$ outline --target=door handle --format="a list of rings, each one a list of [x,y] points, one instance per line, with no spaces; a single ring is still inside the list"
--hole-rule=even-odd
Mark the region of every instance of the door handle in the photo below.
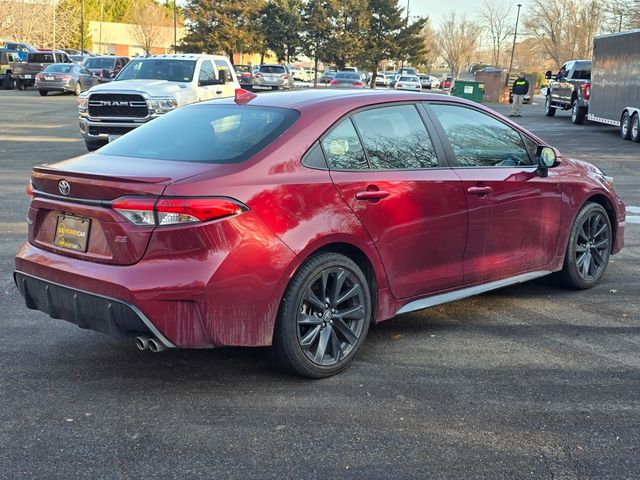
[[[360,191],[355,194],[356,199],[361,200],[379,200],[387,197],[391,194],[389,192],[381,190],[369,190],[365,191]]]
[[[223,91],[221,90],[217,90],[216,93],[217,94],[219,95],[223,93]]]
[[[492,187],[484,186],[486,187],[469,187],[466,191],[470,194],[477,195],[481,196],[486,195],[492,192],[493,191]]]

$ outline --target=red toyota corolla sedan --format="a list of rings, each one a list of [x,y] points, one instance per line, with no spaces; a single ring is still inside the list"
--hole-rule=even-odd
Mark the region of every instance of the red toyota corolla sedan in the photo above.
[[[135,130],[93,154],[34,168],[31,180],[28,240],[16,255],[15,281],[29,308],[121,339],[135,339],[140,349],[271,346],[275,357],[289,370],[312,378],[332,375],[348,365],[362,347],[370,325],[412,311],[558,272],[569,287],[590,288],[603,276],[610,257],[622,248],[626,211],[608,176],[590,164],[570,159],[504,117],[477,104],[448,96],[392,92],[308,91],[256,96],[240,90],[235,99],[218,100],[181,108]]]

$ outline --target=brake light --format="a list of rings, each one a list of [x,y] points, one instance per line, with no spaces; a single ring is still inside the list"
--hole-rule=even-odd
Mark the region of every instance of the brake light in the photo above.
[[[585,100],[589,100],[590,96],[590,83],[587,83],[583,85],[583,97]]]
[[[162,197],[158,199],[154,197],[123,197],[112,202],[112,207],[132,223],[141,226],[155,226],[176,225],[209,221],[239,214],[249,209],[240,203],[231,199],[216,197]]]
[[[364,83],[362,82],[356,82],[352,85],[359,87],[365,86],[364,85]]]
[[[70,80],[72,77],[69,75],[63,75],[61,78],[66,81],[66,80]]]
[[[238,104],[245,104],[252,100],[253,98],[257,97],[257,95],[249,91],[245,90],[241,88],[237,88],[239,89],[235,89],[235,103]]]
[[[263,75],[261,73],[257,72],[255,75],[256,78],[261,78]]]
[[[398,88],[402,88],[403,86],[403,84],[397,83],[396,86]]]
[[[31,180],[30,179],[26,187],[26,192],[29,197],[33,198],[34,196],[33,188]]]
[[[335,80],[331,80],[330,85],[339,85],[340,82],[339,82]]]
[[[289,78],[289,75],[287,74],[282,74],[281,77],[286,80],[287,79]]]
[[[36,76],[37,79],[42,80],[44,79],[44,74],[42,73],[38,73]]]

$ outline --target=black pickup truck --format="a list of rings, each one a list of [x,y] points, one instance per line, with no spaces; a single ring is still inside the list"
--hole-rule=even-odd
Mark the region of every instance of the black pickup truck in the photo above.
[[[545,114],[550,117],[554,116],[557,109],[564,110],[571,110],[572,118],[572,122],[576,124],[582,124],[584,121],[588,112],[590,89],[591,70],[592,62],[589,60],[572,60],[565,63],[561,68],[556,76],[553,76],[551,71],[547,71],[545,77],[550,80],[545,99]]]

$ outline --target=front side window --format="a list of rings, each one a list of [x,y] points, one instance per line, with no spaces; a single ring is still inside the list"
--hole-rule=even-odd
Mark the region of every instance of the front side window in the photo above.
[[[370,162],[373,169],[416,169],[434,167],[439,165],[433,144],[419,114],[414,105],[400,105],[389,107],[375,108],[358,113],[353,116],[355,124],[361,136]]]
[[[473,109],[460,106],[436,104],[430,106],[443,128],[455,154],[459,167],[514,167],[531,165],[532,161],[520,133],[507,125],[486,114]]]
[[[321,142],[324,151],[330,168],[336,170],[360,170],[369,168],[364,151],[352,122],[350,119],[344,120],[327,135]]]
[[[199,75],[199,81],[203,81],[207,82],[215,80],[215,75],[214,71],[213,66],[210,60],[205,60],[202,64],[201,69]]]
[[[177,109],[133,130],[114,142],[108,144],[100,150],[100,154],[150,159],[222,164],[243,162],[248,159],[274,141],[296,121],[299,115],[295,110],[280,108],[228,105],[201,104],[194,106]]]

